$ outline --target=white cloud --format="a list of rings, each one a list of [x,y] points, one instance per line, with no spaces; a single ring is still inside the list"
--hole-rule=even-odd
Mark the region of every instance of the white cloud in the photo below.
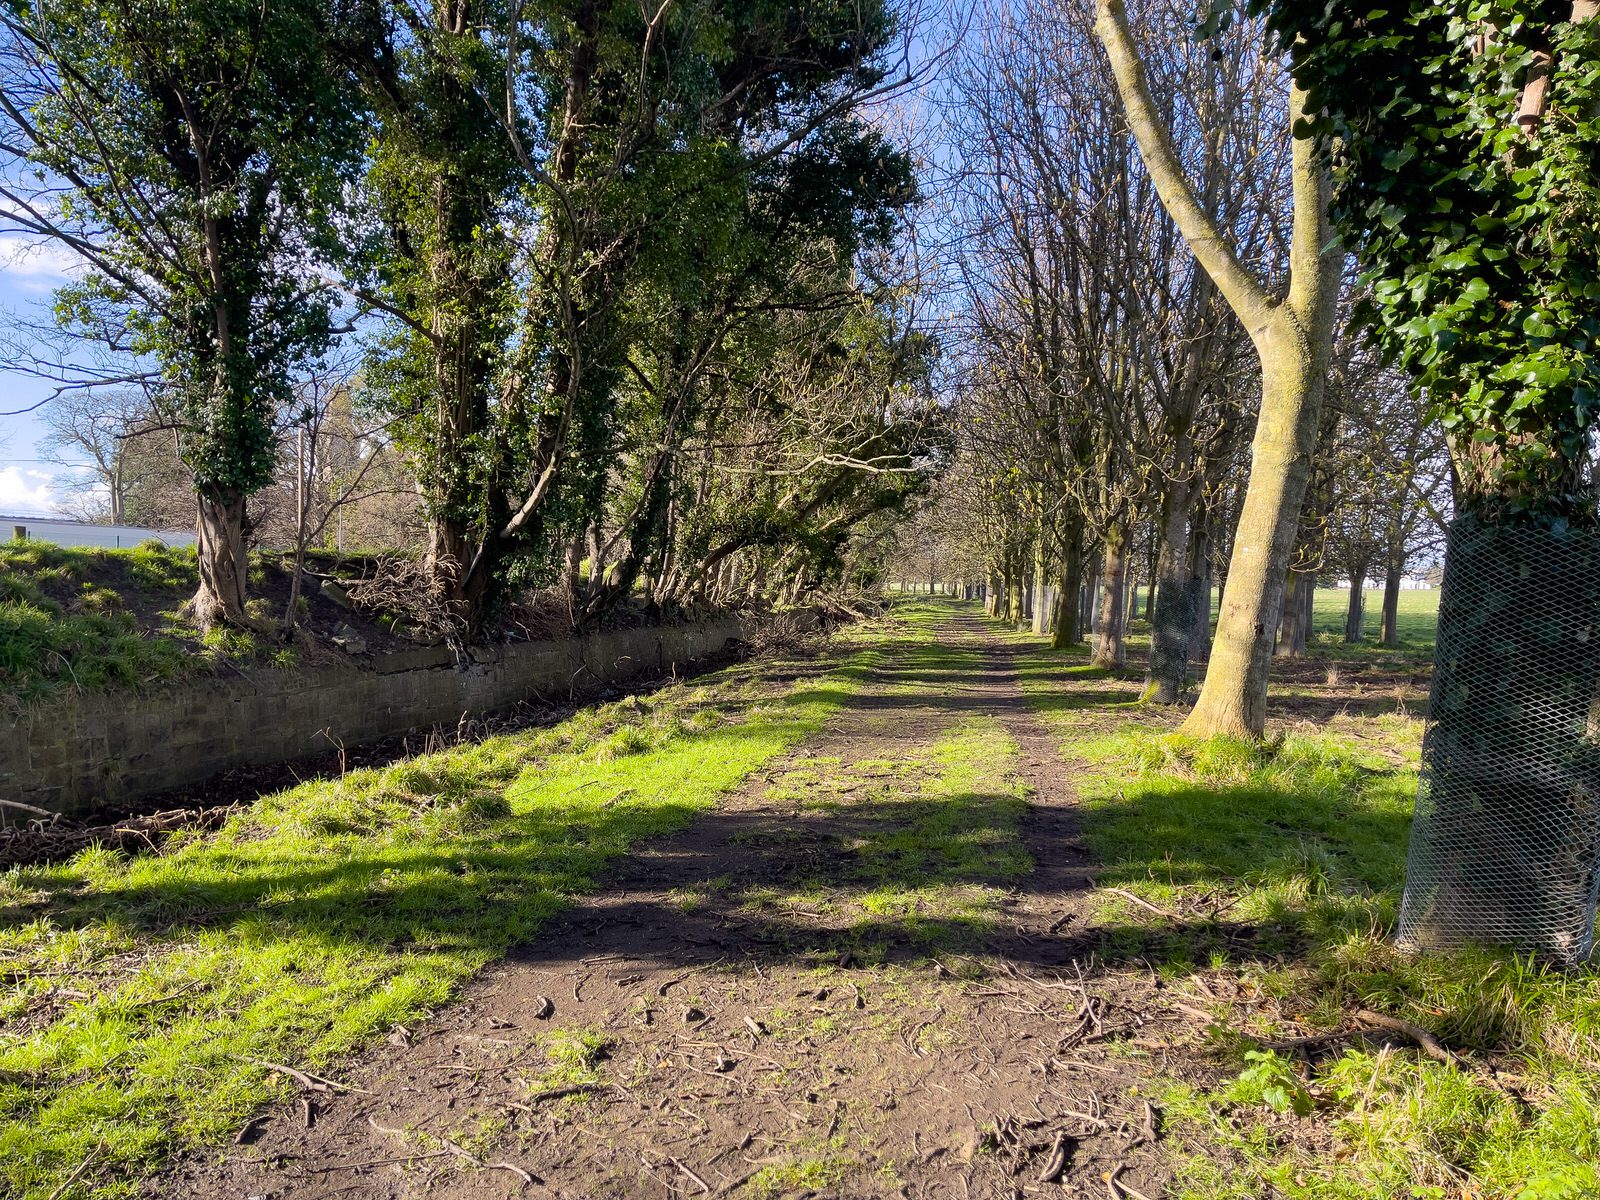
[[[51,514],[60,512],[60,501],[54,475],[48,472],[11,466],[0,468],[0,512],[21,515]]]
[[[0,237],[0,275],[18,291],[37,293],[49,292],[66,282],[84,265],[81,256],[57,243],[10,235]]]

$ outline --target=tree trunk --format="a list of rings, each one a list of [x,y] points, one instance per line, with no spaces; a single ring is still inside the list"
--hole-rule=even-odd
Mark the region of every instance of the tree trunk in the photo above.
[[[1307,95],[1291,82],[1288,113],[1291,134],[1293,214],[1288,287],[1282,294],[1270,288],[1239,259],[1229,238],[1198,198],[1174,147],[1170,128],[1153,99],[1122,0],[1097,0],[1096,32],[1105,46],[1126,117],[1159,196],[1201,268],[1215,284],[1252,339],[1262,367],[1261,405],[1252,448],[1252,468],[1235,536],[1212,657],[1198,704],[1181,728],[1190,735],[1262,736],[1265,726],[1268,675],[1287,570],[1316,441],[1335,323],[1343,255],[1328,252],[1334,241],[1328,215],[1331,187],[1327,165],[1310,134],[1301,131],[1309,109]]]
[[[1067,522],[1062,540],[1061,569],[1057,621],[1052,640],[1053,649],[1062,649],[1077,645],[1081,639],[1078,597],[1081,590],[1083,570],[1083,529],[1081,521]]]
[[[1398,616],[1398,606],[1405,563],[1405,540],[1403,534],[1391,531],[1387,559],[1380,634],[1380,645],[1387,647],[1397,647],[1399,643],[1397,622]]]
[[[1211,620],[1211,529],[1212,515],[1207,504],[1198,505],[1191,521],[1191,534],[1188,555],[1189,573],[1189,608],[1192,624],[1188,639],[1188,657],[1196,662],[1203,662],[1209,656]]]
[[[1253,465],[1239,522],[1211,660],[1199,701],[1182,728],[1190,735],[1260,737],[1265,729],[1268,678],[1289,560],[1297,537],[1301,503],[1308,478],[1322,402],[1327,354],[1304,353],[1293,344],[1263,347],[1264,387],[1253,451]]]
[[[1177,702],[1187,682],[1189,640],[1194,626],[1188,577],[1188,520],[1191,506],[1189,482],[1175,480],[1165,491],[1156,539],[1158,548],[1152,592],[1154,599],[1151,652],[1142,700],[1153,703],[1172,704]]]
[[[1364,589],[1367,568],[1363,566],[1351,568],[1351,593],[1347,605],[1344,640],[1348,644],[1359,644],[1363,639],[1364,615]]]
[[[1034,543],[1032,589],[1032,621],[1031,632],[1038,637],[1049,632],[1049,610],[1047,594],[1047,539],[1042,524]]]
[[[1128,559],[1126,551],[1126,530],[1113,526],[1104,531],[1099,609],[1093,665],[1110,669],[1119,669],[1127,664],[1122,622]]]
[[[491,595],[490,585],[497,556],[493,540],[477,546],[454,522],[436,521],[430,523],[427,561],[430,576],[440,590],[451,622],[463,636],[470,636],[486,625]]]
[[[1148,622],[1153,620],[1156,598],[1156,583],[1159,566],[1159,554],[1161,543],[1158,531],[1160,522],[1153,522],[1151,527],[1145,581],[1147,586],[1143,603],[1143,618]]]
[[[197,494],[197,558],[199,586],[189,605],[192,617],[204,632],[220,624],[244,625],[249,624],[245,609],[248,568],[244,537],[245,497],[236,490],[209,491],[202,489]]]
[[[1291,569],[1288,573],[1283,609],[1275,652],[1277,657],[1288,658],[1298,658],[1304,654],[1306,647],[1307,621],[1306,590],[1314,586],[1314,577],[1307,573]]]

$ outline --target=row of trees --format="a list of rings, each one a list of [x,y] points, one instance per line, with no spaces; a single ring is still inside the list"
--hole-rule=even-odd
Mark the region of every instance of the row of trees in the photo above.
[[[293,492],[296,536],[315,525],[307,448],[341,410],[351,452],[393,488],[399,463],[422,508],[427,578],[464,633],[482,630],[511,586],[565,581],[581,619],[591,621],[643,585],[658,602],[749,589],[795,595],[847,573],[852,545],[881,554],[870,526],[919,490],[938,435],[928,384],[934,349],[918,329],[899,231],[918,194],[910,157],[887,137],[875,105],[908,80],[909,25],[886,3],[718,3],[654,8],[608,1],[210,0],[179,7],[79,0],[0,2],[0,222],[72,249],[85,269],[56,299],[58,324],[99,351],[92,381],[141,387],[140,430],[169,436],[198,496],[200,587],[193,606],[200,623],[247,620],[245,551],[262,493]],[[358,338],[359,366],[333,391],[317,383]],[[54,372],[65,386],[83,382],[81,354]]]
[[[1375,569],[1395,581],[1418,531],[1451,521],[1423,790],[1401,927],[1413,945],[1500,941],[1580,959],[1591,944],[1594,920],[1596,620],[1594,577],[1600,377],[1600,2],[1485,0],[1458,6],[1419,0],[1378,8],[1277,0],[1214,1],[1191,41],[1191,9],[1162,0],[1062,0],[1044,8],[999,10],[984,57],[968,77],[975,123],[957,142],[970,149],[966,227],[976,244],[960,483],[969,519],[922,522],[918,538],[962,537],[1017,616],[1024,584],[1060,571],[1060,637],[1075,637],[1085,553],[1092,548],[1101,576],[1100,657],[1113,662],[1130,523],[1148,531],[1156,589],[1149,698],[1170,699],[1198,639],[1208,562],[1223,576],[1221,615],[1203,688],[1186,732],[1262,735],[1270,657],[1302,645],[1316,563],[1331,548],[1355,584]],[[1290,68],[1280,83],[1256,56],[1262,46]],[[1361,275],[1342,279],[1347,251]]]
[[[1121,666],[1136,580],[1146,583],[1153,637],[1146,699],[1175,702],[1199,660],[1212,656],[1207,695],[1190,720],[1198,732],[1260,732],[1271,655],[1302,652],[1311,579],[1335,565],[1359,582],[1379,570],[1395,584],[1448,509],[1442,443],[1403,378],[1385,370],[1349,318],[1352,285],[1330,243],[1327,170],[1313,143],[1291,132],[1307,102],[1262,50],[1262,28],[1244,24],[1198,42],[1189,7],[1157,0],[1140,7],[1137,39],[1121,7],[1067,0],[1057,5],[999,9],[976,33],[955,72],[948,141],[959,158],[952,191],[963,296],[957,466],[909,540],[947,546],[946,560],[986,583],[990,604],[1070,645],[1092,629],[1097,663]],[[1225,582],[1216,646],[1209,645],[1210,595]]]

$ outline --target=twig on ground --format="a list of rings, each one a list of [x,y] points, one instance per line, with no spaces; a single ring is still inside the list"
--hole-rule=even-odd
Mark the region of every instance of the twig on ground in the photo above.
[[[508,1171],[520,1177],[526,1183],[531,1185],[534,1181],[532,1175],[524,1169],[509,1162],[502,1161],[483,1165],[485,1169],[491,1169]]]
[[[1055,1182],[1065,1169],[1067,1156],[1067,1137],[1058,1131],[1055,1136],[1050,1149],[1050,1155],[1037,1177],[1037,1181],[1043,1183]]]
[[[449,1149],[429,1152],[421,1152],[350,1163],[333,1164],[325,1166],[307,1166],[300,1168],[309,1173],[328,1173],[344,1170],[357,1170],[366,1168],[434,1159],[451,1155]]]
[[[530,1103],[535,1103],[547,1100],[605,1089],[607,1085],[600,1082],[587,1082],[559,1086],[545,1089],[531,1094],[529,1098]]]
[[[103,1142],[96,1145],[80,1163],[70,1176],[54,1189],[47,1200],[58,1200],[72,1185],[78,1181],[98,1157],[103,1149]]]
[[[1363,1008],[1356,1011],[1355,1017],[1370,1024],[1405,1036],[1414,1042],[1428,1057],[1447,1065],[1457,1065],[1457,1058],[1432,1035],[1413,1023]]]
[[[322,1077],[288,1066],[243,1055],[244,1061],[284,1075],[299,1083],[307,1091],[327,1092],[331,1091],[357,1093],[367,1095],[374,1094],[366,1090]]]
[[[1117,887],[1105,887],[1100,890],[1115,894],[1157,915],[1169,920],[1177,921],[1181,919],[1178,915],[1148,902],[1131,892]]]
[[[675,1157],[669,1160],[700,1189],[700,1195],[709,1195],[713,1190],[707,1182],[679,1159]]]
[[[1111,1200],[1148,1200],[1150,1199],[1132,1186],[1120,1181],[1119,1176],[1127,1170],[1126,1164],[1119,1162],[1113,1169],[1102,1177],[1106,1184]]]

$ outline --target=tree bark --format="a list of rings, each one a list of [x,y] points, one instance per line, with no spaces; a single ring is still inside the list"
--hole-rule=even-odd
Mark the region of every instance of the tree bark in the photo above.
[[[1156,539],[1158,548],[1151,598],[1147,598],[1147,615],[1151,620],[1151,652],[1142,700],[1149,703],[1176,704],[1187,682],[1189,642],[1193,625],[1188,582],[1188,521],[1191,504],[1191,487],[1187,479],[1170,483],[1164,495]]]
[[[1345,644],[1357,644],[1363,640],[1365,598],[1364,593],[1367,568],[1363,565],[1351,568],[1351,593],[1347,606],[1344,636]]]
[[[1249,333],[1262,365],[1262,398],[1252,449],[1252,467],[1235,538],[1211,661],[1199,701],[1181,729],[1191,735],[1260,737],[1264,733],[1268,677],[1289,557],[1293,547],[1316,439],[1332,345],[1342,255],[1326,252],[1331,242],[1329,173],[1313,141],[1292,132],[1307,117],[1307,97],[1291,85],[1289,115],[1292,137],[1294,213],[1287,296],[1277,300],[1238,257],[1225,233],[1198,200],[1174,148],[1170,131],[1156,110],[1121,0],[1099,0],[1096,31],[1105,45],[1130,126],[1159,195],[1195,257]]]
[[[1200,504],[1197,508],[1191,523],[1190,547],[1188,551],[1189,575],[1189,608],[1192,624],[1188,639],[1188,657],[1197,663],[1207,660],[1210,648],[1212,575],[1211,570],[1211,527],[1212,517],[1207,504]]]
[[[213,490],[203,489],[197,492],[197,559],[199,586],[189,605],[192,617],[204,632],[220,624],[244,625],[249,624],[245,609],[248,568],[244,538],[245,500],[244,494],[232,489]]]
[[[1387,560],[1380,632],[1380,645],[1387,647],[1397,647],[1399,643],[1397,623],[1398,607],[1405,562],[1404,537],[1392,537],[1389,547]]]
[[[1307,607],[1305,603],[1305,591],[1314,585],[1313,577],[1307,573],[1291,569],[1288,573],[1282,614],[1275,653],[1278,658],[1297,658],[1303,656],[1306,648],[1306,625]]]
[[[1049,609],[1046,595],[1047,585],[1047,539],[1042,523],[1034,543],[1032,593],[1032,634],[1042,636],[1049,631]]]
[[[1126,531],[1118,526],[1111,526],[1104,531],[1098,618],[1093,665],[1117,670],[1127,664],[1122,622],[1124,606],[1124,590],[1127,572]]]
[[[1083,528],[1081,521],[1070,521],[1063,530],[1058,618],[1052,641],[1053,648],[1062,649],[1077,645],[1081,639],[1078,600],[1082,585],[1083,565]]]

